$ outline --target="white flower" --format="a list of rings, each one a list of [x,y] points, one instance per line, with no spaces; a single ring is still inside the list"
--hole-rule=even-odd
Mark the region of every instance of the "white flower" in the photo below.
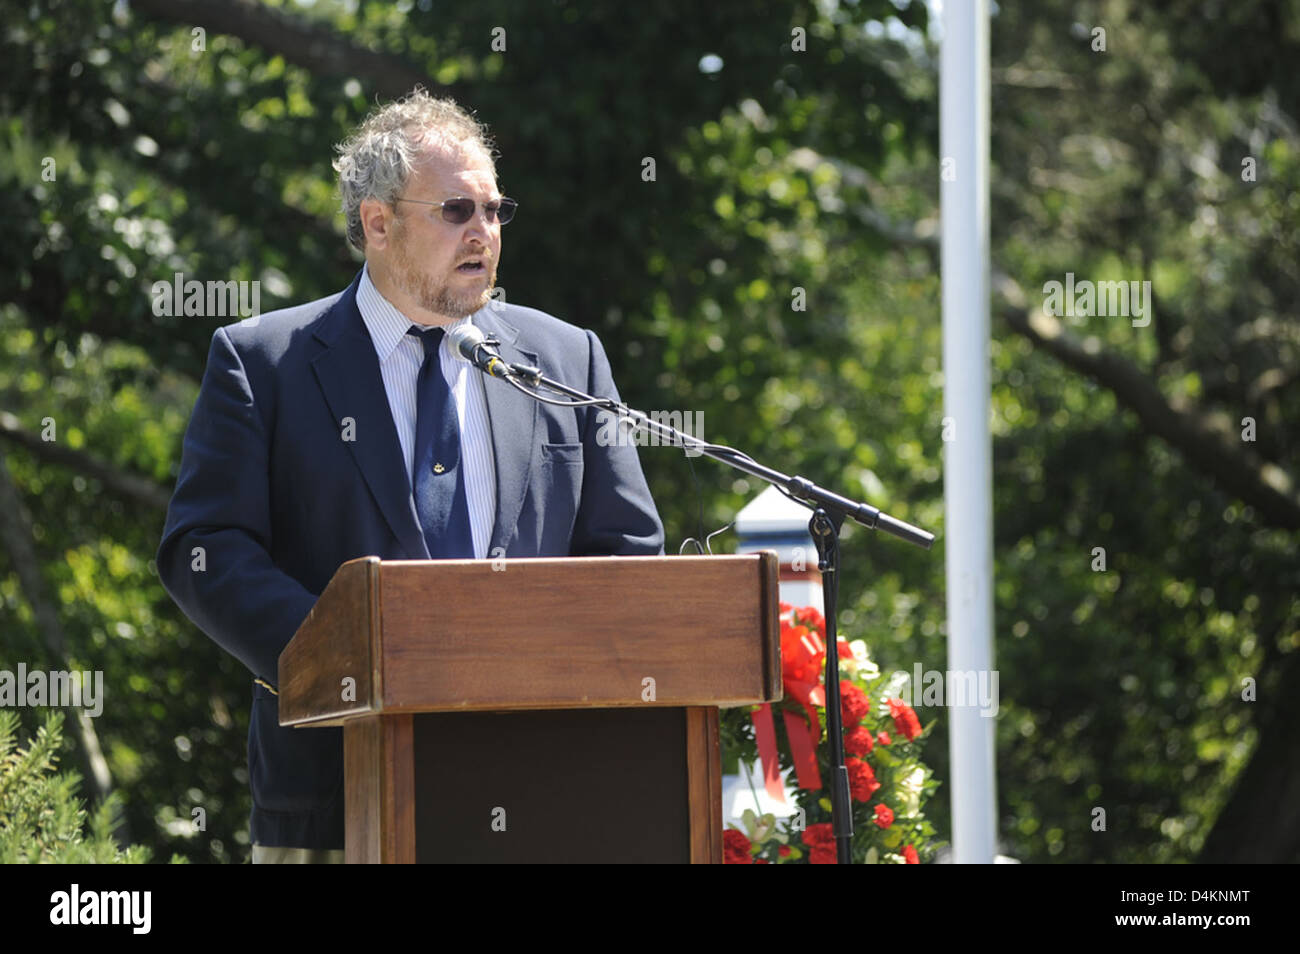
[[[918,767],[898,782],[898,792],[903,815],[909,816],[918,814],[920,807],[919,803],[922,787],[926,774],[924,768]]]
[[[853,653],[854,659],[857,664],[859,674],[869,679],[879,676],[879,668],[869,657],[865,641],[861,639],[850,641],[849,646]]]

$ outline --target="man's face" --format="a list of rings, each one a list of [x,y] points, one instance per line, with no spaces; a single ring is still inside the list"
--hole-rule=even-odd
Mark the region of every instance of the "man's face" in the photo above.
[[[475,212],[468,222],[458,225],[444,221],[441,208],[409,202],[396,201],[391,230],[383,254],[389,278],[403,301],[394,302],[405,310],[415,307],[407,317],[440,324],[465,317],[485,306],[495,285],[501,247],[500,224],[495,218],[488,223],[483,204],[500,199],[487,157],[478,150],[455,152],[428,146],[421,153],[402,195],[407,199],[435,202],[464,197],[475,199]]]

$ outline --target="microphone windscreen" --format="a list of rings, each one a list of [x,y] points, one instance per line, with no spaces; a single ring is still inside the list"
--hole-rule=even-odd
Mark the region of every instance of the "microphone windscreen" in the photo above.
[[[482,330],[467,322],[456,327],[448,334],[449,342],[455,356],[467,362],[474,363],[476,358],[475,352],[477,348],[483,345],[486,340]]]

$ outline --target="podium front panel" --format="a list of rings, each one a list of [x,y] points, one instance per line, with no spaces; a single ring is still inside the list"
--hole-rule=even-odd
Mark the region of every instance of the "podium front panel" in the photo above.
[[[686,863],[691,860],[687,709],[668,707],[510,712],[421,713],[413,716],[416,861],[450,863],[581,862]]]

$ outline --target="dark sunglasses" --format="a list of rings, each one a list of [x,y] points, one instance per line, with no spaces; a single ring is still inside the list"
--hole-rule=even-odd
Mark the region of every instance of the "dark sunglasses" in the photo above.
[[[470,198],[456,198],[440,202],[433,202],[397,197],[397,201],[404,201],[433,206],[441,209],[442,219],[450,224],[461,225],[466,223],[474,216],[476,209],[476,201]],[[502,199],[485,203],[483,207],[489,222],[495,220],[502,224],[507,224],[512,220],[519,204],[513,199],[503,197]]]

